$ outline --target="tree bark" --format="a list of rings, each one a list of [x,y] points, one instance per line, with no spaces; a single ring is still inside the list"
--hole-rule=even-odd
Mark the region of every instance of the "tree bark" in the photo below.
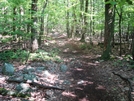
[[[115,29],[111,27],[115,27],[113,26],[114,22],[113,24],[114,19],[112,18],[114,18],[113,13],[114,15],[114,7],[111,7],[113,6],[109,3],[106,3],[110,0],[105,0],[106,4],[105,5],[105,26],[104,41],[104,50],[102,56],[101,56],[103,60],[107,60],[110,59],[111,45],[111,41],[112,33],[113,31],[111,30]]]
[[[38,35],[37,30],[37,18],[36,14],[37,10],[37,1],[39,0],[32,0],[31,9],[31,18],[32,22],[31,33],[31,51],[33,52],[37,50],[38,48],[38,43],[37,39]]]
[[[122,45],[121,34],[122,29],[121,31],[121,29],[122,25],[121,27],[122,17],[123,9],[124,8],[120,7],[120,14],[119,12],[116,7],[116,10],[119,17],[119,23],[118,21],[119,27],[119,36],[120,48],[119,54],[121,57],[122,54],[121,48],[122,49],[121,43]]]
[[[87,15],[86,15],[88,12],[88,0],[86,0],[85,5],[85,9],[84,20],[84,24],[82,30],[82,36],[80,40],[81,42],[85,42],[85,35],[87,31],[87,24],[88,26],[87,19]]]
[[[70,30],[69,25],[70,27],[69,20],[69,11],[67,9],[66,14],[66,25],[67,37],[70,38]],[[67,3],[66,5],[68,9],[69,6],[69,0],[67,0],[66,4]]]
[[[42,36],[44,33],[44,15],[45,9],[47,5],[48,0],[46,0],[44,4],[43,9],[41,13],[41,15],[40,22],[41,20],[40,31],[39,38],[38,41],[40,47],[41,45],[41,40]]]

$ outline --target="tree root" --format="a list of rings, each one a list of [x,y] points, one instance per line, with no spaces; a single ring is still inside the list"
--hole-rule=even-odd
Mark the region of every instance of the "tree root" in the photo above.
[[[133,101],[132,98],[131,93],[133,90],[132,85],[130,79],[131,78],[126,78],[122,76],[121,75],[114,72],[112,72],[113,74],[118,76],[119,77],[129,85],[128,98],[129,101]]]

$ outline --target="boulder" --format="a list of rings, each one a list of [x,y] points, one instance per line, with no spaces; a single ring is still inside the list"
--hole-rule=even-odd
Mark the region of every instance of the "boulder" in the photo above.
[[[30,85],[25,83],[20,83],[22,84],[18,84],[15,89],[17,92],[23,92],[24,93],[30,90]]]
[[[2,69],[2,73],[5,75],[13,75],[14,74],[14,70],[15,70],[13,65],[9,63],[5,63],[3,68]]]

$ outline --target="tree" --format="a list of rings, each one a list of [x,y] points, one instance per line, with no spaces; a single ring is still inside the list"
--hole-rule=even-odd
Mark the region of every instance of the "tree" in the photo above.
[[[81,42],[85,42],[85,35],[87,31],[87,24],[88,26],[87,19],[88,7],[88,3],[89,5],[88,0],[86,0],[85,3],[85,8],[83,21],[82,32],[82,36],[80,40]]]
[[[31,51],[33,52],[37,50],[38,48],[38,40],[37,42],[38,37],[37,26],[38,21],[37,23],[37,14],[36,16],[37,10],[37,4],[38,0],[32,0],[31,9],[31,18],[32,22],[31,33]]]
[[[110,2],[110,0],[105,0],[105,25],[104,40],[104,49],[103,53],[101,57],[102,57],[102,59],[106,60],[110,59],[111,45],[111,40],[112,36],[113,32],[112,34],[114,27],[113,29],[114,25],[113,27],[114,21],[114,8]]]
[[[39,38],[38,41],[40,47],[41,44],[41,40],[42,36],[44,33],[44,14],[46,6],[47,6],[48,0],[46,0],[44,3],[43,8],[41,13],[40,22],[41,23],[40,28]]]

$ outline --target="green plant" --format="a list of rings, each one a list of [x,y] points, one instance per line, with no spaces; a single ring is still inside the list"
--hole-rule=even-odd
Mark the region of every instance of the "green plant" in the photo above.
[[[58,48],[54,48],[50,51],[49,55],[53,57],[57,57],[55,56],[59,54],[59,49]]]
[[[33,61],[34,60],[43,60],[44,61],[49,60],[53,60],[59,62],[61,61],[59,57],[57,56],[59,53],[59,49],[57,48],[53,48],[50,52],[46,52],[46,51],[40,49],[38,50],[34,53],[30,53],[29,59]]]
[[[8,50],[0,52],[0,60],[7,61],[9,61],[15,59],[21,59],[19,60],[24,61],[26,59],[28,52],[24,50]]]
[[[84,50],[88,49],[89,51],[92,47],[92,46],[86,43],[84,43],[80,45],[80,49]]]

